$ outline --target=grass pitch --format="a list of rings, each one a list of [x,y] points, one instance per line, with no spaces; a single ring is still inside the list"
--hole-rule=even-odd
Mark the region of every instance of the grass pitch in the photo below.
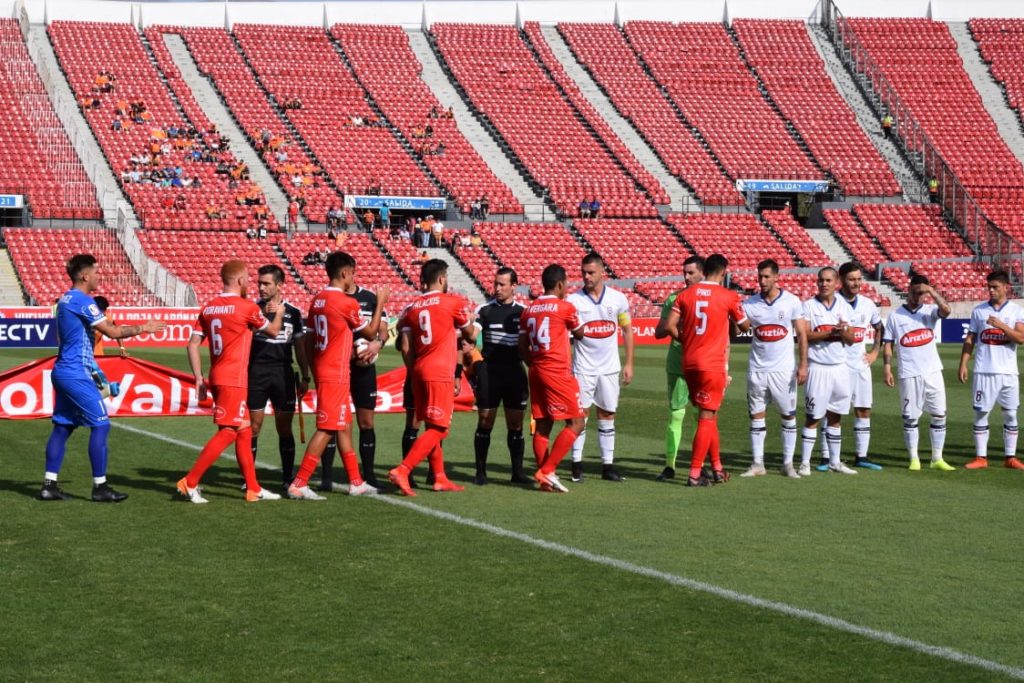
[[[5,626],[0,632],[0,678],[7,680],[234,680],[298,674],[330,680],[820,680],[824,678],[908,680],[988,680],[1000,674],[732,601],[426,515],[412,507],[334,495],[324,502],[243,503],[233,460],[222,460],[203,480],[210,506],[191,506],[175,495],[174,485],[214,429],[207,418],[134,419],[114,421],[193,445],[178,445],[119,428],[111,431],[111,482],[132,497],[119,507],[91,504],[85,433],[72,437],[61,485],[78,499],[57,505],[34,501],[41,477],[48,421],[0,423],[0,582]],[[618,421],[617,461],[629,481],[617,485],[592,476],[561,497],[504,484],[508,471],[501,419],[491,440],[492,485],[458,494],[420,493],[415,504],[577,549],[815,612],[1018,668],[1024,667],[1017,631],[1022,605],[1015,583],[1022,534],[1014,516],[1024,485],[1022,474],[996,467],[980,472],[906,472],[896,393],[876,381],[871,455],[887,469],[848,477],[820,473],[799,482],[773,475],[698,491],[653,481],[663,465],[664,400],[663,350],[640,348],[634,385],[624,391]],[[736,377],[721,417],[723,451],[734,475],[750,463],[743,383],[747,349],[736,347],[731,366]],[[952,379],[958,347],[943,348],[950,402],[947,461],[960,466],[972,456],[970,392]],[[474,414],[459,414],[445,449],[453,479],[467,484],[472,473]],[[400,459],[401,415],[378,416],[378,477]],[[146,358],[184,369],[184,350],[145,352]],[[268,425],[258,459],[275,464],[277,443]],[[778,421],[769,418],[768,464],[778,464]],[[593,423],[586,448],[588,472],[599,471]],[[34,357],[22,351],[0,355],[0,368]],[[1000,429],[994,428],[989,454],[1001,453]],[[852,423],[844,423],[844,454],[852,448]],[[266,484],[278,480],[274,472],[260,472]]]

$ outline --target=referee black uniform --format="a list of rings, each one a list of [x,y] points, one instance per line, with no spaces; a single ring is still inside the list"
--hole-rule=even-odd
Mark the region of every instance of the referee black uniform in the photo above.
[[[515,302],[501,303],[493,299],[477,309],[476,323],[482,331],[482,350],[483,360],[476,364],[476,402],[479,410],[497,410],[500,405],[504,405],[505,410],[525,411],[528,399],[528,385],[527,376],[518,351],[519,323],[525,307]],[[507,442],[511,458],[512,480],[518,484],[532,481],[523,473],[524,443],[522,429],[508,431]],[[475,457],[478,483],[486,483],[486,465],[490,441],[491,430],[478,423],[475,439]]]
[[[249,381],[247,403],[250,410],[265,410],[268,400],[276,413],[294,413],[296,409],[296,395],[295,372],[292,366],[294,343],[305,335],[305,328],[302,315],[298,308],[287,302],[282,302],[284,309],[282,328],[276,337],[272,338],[261,335],[253,335],[248,368]],[[295,460],[295,441],[290,429],[286,435],[278,434],[282,468],[282,480],[286,485],[292,480]],[[252,453],[256,456],[258,437],[252,438]],[[261,300],[257,303],[265,315],[266,302]]]

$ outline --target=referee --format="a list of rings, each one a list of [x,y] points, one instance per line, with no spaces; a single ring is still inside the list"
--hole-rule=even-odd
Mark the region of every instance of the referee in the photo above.
[[[362,473],[365,481],[380,491],[385,487],[377,480],[374,472],[376,445],[375,422],[375,411],[377,400],[377,374],[375,362],[379,353],[386,343],[389,336],[386,322],[380,325],[378,337],[364,345],[358,343],[352,354],[350,368],[350,391],[352,401],[356,408],[356,419],[359,429],[359,449]],[[372,291],[363,288],[354,283],[345,292],[359,303],[361,317],[368,322],[373,318],[377,303],[377,295]],[[332,438],[321,459],[321,479],[320,490],[334,491],[333,468],[337,445],[336,440]],[[386,320],[386,314],[382,314],[382,320]]]
[[[514,302],[514,292],[519,279],[512,268],[504,267],[497,271],[494,282],[494,298],[478,308],[476,324],[483,334],[483,360],[476,364],[476,398],[478,410],[478,424],[474,439],[476,471],[474,483],[484,485],[488,483],[486,467],[491,435],[499,405],[503,405],[507,430],[507,444],[510,454],[513,483],[529,484],[533,481],[523,473],[524,445],[523,420],[528,398],[527,377],[518,352],[519,324],[524,307]]]
[[[295,460],[295,439],[291,428],[296,407],[296,383],[292,362],[293,348],[301,373],[298,388],[300,395],[307,391],[309,383],[309,366],[304,343],[294,343],[306,334],[302,314],[293,304],[283,301],[281,289],[285,279],[283,270],[277,265],[270,264],[258,268],[259,307],[264,311],[270,302],[284,308],[282,327],[277,336],[272,338],[261,335],[253,335],[249,364],[249,383],[247,400],[252,428],[252,454],[256,458],[259,436],[264,419],[265,409],[268,399],[273,407],[280,451],[283,487],[286,491],[292,480]]]

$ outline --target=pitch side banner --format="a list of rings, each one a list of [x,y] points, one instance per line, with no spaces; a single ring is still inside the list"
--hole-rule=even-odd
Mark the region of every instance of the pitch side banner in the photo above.
[[[57,346],[56,324],[54,319],[49,317],[15,319],[0,318],[0,348],[53,348]]]
[[[110,382],[120,382],[121,394],[105,399],[109,414],[115,417],[194,416],[211,416],[213,405],[210,399],[199,402],[192,375],[137,358],[114,356],[97,356],[97,361]],[[54,397],[50,376],[56,357],[48,357],[15,367],[0,374],[0,419],[30,419],[51,417],[53,409]],[[378,377],[377,412],[403,412],[402,401],[406,369],[399,367]],[[468,382],[462,382],[462,393],[456,399],[456,411],[473,410],[474,394]],[[312,389],[303,399],[303,413],[315,414],[316,394]]]

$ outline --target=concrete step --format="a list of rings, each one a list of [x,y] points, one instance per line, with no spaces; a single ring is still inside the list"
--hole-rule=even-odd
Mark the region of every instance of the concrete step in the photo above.
[[[881,125],[880,117],[874,110],[839,57],[825,29],[818,24],[806,24],[812,43],[824,61],[826,70],[839,93],[850,107],[859,123],[866,133],[868,138],[889,166],[908,201],[920,201],[927,196],[927,188],[914,170],[907,162],[894,142],[884,135]]]
[[[485,295],[462,265],[446,248],[429,248],[425,250],[430,258],[436,258],[444,261],[449,265],[448,272],[449,288],[451,292],[461,294],[465,296],[475,303],[481,304],[486,301]]]
[[[245,135],[220,98],[211,81],[200,72],[180,34],[163,34],[163,39],[174,62],[203,112],[231,141],[231,152],[249,167],[251,179],[258,184],[266,196],[268,207],[280,225],[286,225],[287,218],[288,197],[278,184],[261,157],[249,143]],[[300,218],[299,231],[308,231],[304,218]]]
[[[669,195],[673,210],[699,210],[700,205],[696,197],[671,174],[629,121],[621,115],[609,99],[586,70],[577,60],[555,26],[542,26],[541,31],[544,38],[566,72],[589,102],[609,125],[614,132],[629,149],[642,166],[658,180]]]
[[[7,249],[0,249],[0,306],[24,306],[26,302],[23,297],[21,286],[9,253]]]
[[[528,220],[552,220],[551,213],[543,211],[544,199],[537,195],[496,142],[473,115],[448,78],[432,49],[422,29],[405,28],[412,48],[422,67],[421,78],[443,107],[452,109],[458,128],[496,176],[511,189],[512,193],[524,208]]]
[[[963,62],[963,67],[981,97],[983,104],[995,123],[1003,139],[1018,160],[1024,164],[1024,135],[1020,118],[1008,105],[1002,88],[994,79],[987,64],[982,61],[977,44],[970,33],[967,22],[949,22],[947,25],[957,44],[957,50]]]
[[[853,257],[831,231],[826,228],[819,228],[815,229],[808,229],[807,232],[822,249],[837,267],[842,263],[853,260]],[[870,284],[880,295],[888,298],[893,305],[898,305],[903,301],[903,297],[890,286],[880,281],[871,280]]]

